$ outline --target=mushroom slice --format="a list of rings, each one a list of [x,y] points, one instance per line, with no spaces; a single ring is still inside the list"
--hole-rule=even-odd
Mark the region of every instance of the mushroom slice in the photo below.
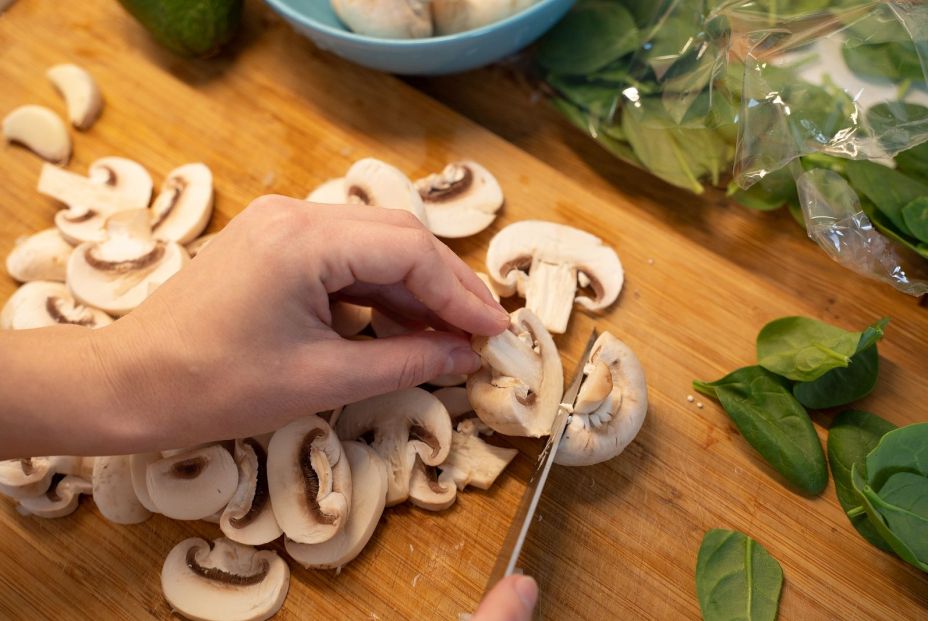
[[[67,260],[74,248],[64,240],[56,228],[50,228],[17,240],[16,244],[6,260],[6,267],[9,274],[15,279],[21,282],[26,282],[39,280],[64,282],[65,278]]]
[[[598,338],[584,367],[585,376],[573,408],[571,417],[558,448],[555,462],[562,465],[573,466],[591,465],[616,457],[631,443],[641,428],[647,412],[647,388],[642,367],[634,352],[621,340],[606,331]]]
[[[269,438],[262,441],[256,438],[248,438],[235,441],[235,458],[239,473],[238,487],[221,516],[219,522],[221,530],[230,539],[239,543],[251,545],[261,545],[276,539],[283,533],[273,513],[268,485],[267,466],[267,449]]]
[[[425,465],[417,455],[410,480],[409,493],[409,502],[421,508],[432,511],[441,511],[451,506],[456,499],[457,489],[453,482],[442,480],[440,467]]]
[[[2,121],[2,131],[6,142],[22,144],[47,161],[57,164],[66,164],[71,155],[71,140],[64,122],[51,110],[43,106],[35,105],[24,105],[13,110]]]
[[[96,82],[86,70],[74,64],[58,64],[47,70],[46,76],[65,99],[69,118],[74,127],[80,130],[86,130],[93,124],[98,117],[103,107],[103,99]]]
[[[201,234],[208,224],[213,209],[213,179],[210,169],[203,163],[190,163],[179,167],[170,172],[151,208],[151,226],[156,239],[184,244],[191,242]]]
[[[478,433],[485,435],[491,435],[495,432],[477,417],[467,395],[467,389],[461,385],[441,388],[431,393],[442,402],[448,412],[452,422],[452,426],[459,431],[466,431],[461,427],[465,425],[467,432],[474,428]]]
[[[495,431],[508,435],[541,437],[549,434],[563,394],[563,381],[560,357],[550,336],[540,321],[530,310],[523,308],[512,313],[509,329],[493,337],[474,337],[473,348],[479,354],[483,362],[482,368],[469,377],[467,383],[468,398],[479,418]]]
[[[190,243],[186,244],[185,248],[191,258],[196,257],[215,237],[219,233],[210,233],[199,237]]]
[[[365,158],[354,163],[345,175],[348,202],[404,210],[411,213],[427,226],[427,215],[419,193],[414,185],[399,169],[374,158]]]
[[[539,0],[433,0],[432,5],[432,12],[436,35],[447,35],[472,30],[500,21],[518,13],[535,4]]]
[[[92,493],[92,486],[90,482],[78,476],[72,475],[55,474],[47,491],[40,496],[21,499],[18,504],[17,511],[22,515],[33,515],[43,518],[60,518],[71,514],[77,509],[80,495]]]
[[[498,447],[487,443],[478,436],[479,426],[469,420],[461,423],[458,428],[452,435],[452,446],[447,460],[439,467],[440,471],[439,482],[452,481],[459,491],[469,485],[485,490],[489,488],[518,453],[517,449]]]
[[[388,483],[387,466],[383,459],[371,448],[361,442],[347,441],[342,443],[342,449],[350,465],[352,484],[351,510],[345,527],[330,540],[317,544],[301,544],[286,538],[285,543],[286,550],[294,560],[307,568],[329,569],[342,567],[357,557],[372,536],[384,510]]]
[[[198,621],[263,621],[273,616],[282,606],[289,588],[290,573],[286,562],[272,550],[259,550],[222,538],[217,539],[211,544],[201,538],[189,538],[176,545],[167,556],[161,572],[162,590],[169,604],[186,618]]]
[[[147,212],[141,209],[115,213],[106,222],[107,240],[99,243],[89,242],[79,245],[68,261],[67,280],[74,297],[83,302],[118,316],[124,315],[139,305],[159,286],[180,270],[189,260],[186,251],[176,243],[157,240],[152,237]]]
[[[433,30],[429,0],[332,0],[332,7],[337,16],[353,32],[372,37],[392,39],[409,39],[431,37]]]
[[[414,182],[424,204],[430,231],[438,237],[459,238],[476,234],[490,226],[504,200],[502,191],[496,179],[487,169],[473,161],[461,161],[448,164],[441,173],[431,175]]]
[[[410,388],[378,396],[345,406],[337,420],[336,430],[341,440],[355,440],[373,432],[372,448],[387,462],[389,475],[386,505],[392,506],[405,501],[409,496],[409,487],[417,455],[427,466],[436,466],[444,461],[450,448],[451,438],[451,423],[447,412],[441,402],[431,394],[419,388]]]
[[[295,421],[275,432],[269,443],[267,464],[268,484],[274,513],[278,523],[287,537],[301,543],[319,543],[329,540],[344,528],[350,510],[351,490],[351,473],[348,461],[343,455],[339,439],[326,422],[316,415],[311,415]]]
[[[132,485],[130,459],[128,455],[98,457],[94,460],[92,479],[92,488],[94,501],[103,516],[110,521],[119,524],[133,524],[140,523],[148,519],[151,514],[138,500]]]
[[[332,321],[332,329],[339,335],[346,338],[356,335],[366,328],[371,321],[372,315],[372,309],[368,307],[356,305],[341,301],[337,301],[331,305]]]
[[[151,501],[159,512],[170,518],[180,520],[194,520],[203,519],[222,510],[233,496],[238,485],[238,469],[230,453],[219,444],[188,450],[175,455],[152,462],[146,467],[146,482]]]
[[[526,307],[536,314],[551,333],[565,332],[574,301],[590,310],[601,310],[615,301],[623,285],[623,269],[617,254],[598,237],[568,226],[549,222],[531,220],[518,222],[506,227],[491,240],[487,254],[488,271],[501,295],[509,296],[516,293],[526,299]],[[588,288],[592,294],[575,296],[578,286],[583,290]]]
[[[159,512],[159,510],[152,500],[148,490],[147,481],[147,469],[149,465],[161,459],[161,454],[157,452],[151,453],[135,454],[129,456],[130,464],[130,474],[133,490],[139,502],[149,511],[155,513]]]
[[[72,457],[56,457],[40,457],[13,459],[0,461],[0,493],[15,499],[21,499],[40,496],[48,491],[53,477],[56,473],[79,475],[81,459]]]
[[[28,329],[45,327],[61,324],[70,324],[96,328],[112,324],[112,319],[105,313],[98,309],[82,305],[75,301],[67,287],[63,283],[39,281],[33,281],[20,287],[7,302],[0,313],[0,329]]]
[[[307,196],[305,200],[312,203],[323,204],[349,204],[348,189],[344,177],[331,179],[326,181],[315,189]]]

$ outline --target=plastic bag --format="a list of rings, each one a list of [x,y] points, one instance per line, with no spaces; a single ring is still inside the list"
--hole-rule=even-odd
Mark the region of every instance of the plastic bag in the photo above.
[[[706,184],[726,185],[733,200],[747,207],[766,210],[788,206],[805,224],[809,235],[836,261],[862,274],[884,281],[913,296],[928,292],[928,5],[917,1],[795,0],[667,0],[653,4],[624,0],[583,0],[541,43],[536,57],[558,108],[616,156],[647,169],[672,184],[700,193]]]

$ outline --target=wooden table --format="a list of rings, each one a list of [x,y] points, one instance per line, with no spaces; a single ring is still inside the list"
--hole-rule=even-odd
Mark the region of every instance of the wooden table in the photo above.
[[[713,378],[753,360],[753,339],[765,321],[787,314],[811,315],[855,330],[885,314],[894,318],[881,349],[881,376],[877,391],[857,405],[899,424],[928,419],[928,320],[916,301],[845,271],[819,252],[785,214],[758,214],[727,204],[716,194],[692,197],[615,160],[564,122],[506,65],[454,77],[404,81],[360,69],[316,49],[256,2],[248,3],[245,30],[230,53],[211,61],[185,62],[162,52],[114,2],[88,3],[67,11],[49,0],[21,0],[0,19],[0,112],[26,102],[64,108],[42,74],[49,65],[67,60],[83,65],[99,79],[108,103],[102,118],[88,133],[74,134],[75,154],[68,168],[82,173],[98,157],[117,153],[143,162],[159,182],[171,168],[188,161],[206,161],[216,177],[217,200],[212,229],[219,229],[253,197],[271,192],[300,196],[327,178],[341,175],[353,160],[370,154],[393,163],[415,177],[435,170],[453,158],[474,157],[497,175],[508,198],[503,214],[488,232],[450,245],[473,265],[480,267],[489,238],[505,224],[532,217],[565,222],[597,233],[617,247],[628,276],[620,301],[601,318],[576,311],[567,334],[557,339],[569,374],[592,326],[613,331],[637,350],[647,372],[651,405],[643,431],[621,457],[591,468],[555,468],[522,562],[541,585],[540,617],[555,619],[698,619],[693,573],[701,535],[710,527],[738,528],[760,541],[782,563],[786,577],[781,607],[783,620],[928,618],[928,576],[871,547],[853,531],[835,500],[833,484],[818,499],[804,499],[785,489],[712,401],[700,408],[686,400],[692,378]],[[451,510],[436,515],[406,506],[389,510],[367,549],[339,574],[294,569],[289,596],[279,618],[453,619],[476,606],[539,446],[537,442],[513,441],[523,452],[492,491],[463,493]],[[57,521],[22,518],[10,502],[0,502],[0,619],[168,618],[172,613],[160,594],[159,568],[170,547],[187,535],[218,536],[213,524],[172,522],[159,516],[131,528],[108,524],[88,500],[75,515]],[[40,162],[21,148],[0,149],[0,256],[7,253],[18,236],[50,226],[57,206],[34,191]],[[16,289],[13,280],[0,275],[0,301]],[[823,441],[830,416],[816,419]]]

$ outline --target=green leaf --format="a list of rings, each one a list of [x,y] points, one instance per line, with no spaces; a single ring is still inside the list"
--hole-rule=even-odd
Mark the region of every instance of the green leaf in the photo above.
[[[872,132],[887,151],[895,152],[905,149],[921,136],[928,121],[928,107],[902,101],[892,101],[878,104],[867,110],[866,118]]]
[[[718,400],[746,440],[760,453],[762,457],[790,483],[807,496],[819,494],[827,483],[827,470],[821,445],[807,412],[791,393],[785,380],[758,365],[739,369],[715,382],[693,382],[695,389]]]
[[[549,84],[563,97],[598,120],[607,121],[612,117],[618,104],[619,92],[616,86],[607,84],[592,82],[568,76],[551,75],[548,80]]]
[[[553,29],[544,38],[538,47],[537,60],[540,65],[549,71],[571,75],[584,75],[602,68],[617,59],[634,51],[639,45],[639,33],[628,10],[618,4],[601,0],[590,0],[579,4]]]
[[[849,512],[860,507],[860,501],[854,490],[851,478],[851,469],[855,466],[865,473],[864,461],[868,453],[874,449],[883,435],[897,427],[879,416],[867,412],[851,410],[840,413],[829,430],[827,445],[828,460],[834,481],[838,500],[845,513]],[[854,517],[847,516],[851,523],[864,538],[876,547],[886,551],[892,550],[865,516],[861,514]]]
[[[897,170],[924,183],[928,183],[928,141],[921,144],[896,154],[895,161],[897,166]]]
[[[772,321],[764,326],[758,335],[756,344],[758,364],[770,371],[796,381],[808,382],[817,379],[833,368],[848,366],[851,357],[855,352],[862,333],[847,331],[814,319],[803,317],[785,317]]]
[[[908,472],[898,472],[890,477],[880,491],[876,505],[889,529],[905,541],[915,557],[928,564],[928,477],[922,476]]]
[[[898,472],[904,471],[928,477],[928,423],[919,423],[906,426],[885,435],[877,447],[867,456],[866,465],[867,481],[869,485],[879,492],[889,477]]]
[[[885,215],[882,214],[866,197],[862,197],[860,203],[863,210],[877,230],[901,245],[906,247],[927,259],[928,259],[928,244],[920,242],[902,234],[898,231]]]
[[[778,604],[783,582],[783,572],[781,566],[761,545],[740,532],[712,528],[704,537],[697,556],[696,587],[703,619],[707,621],[775,621],[778,611]]]
[[[771,211],[782,207],[790,202],[798,200],[798,196],[795,181],[787,168],[781,168],[765,177],[747,189],[740,189],[734,182],[729,186],[728,195],[738,204],[744,207],[761,211]]]
[[[902,208],[915,199],[928,194],[928,185],[911,178],[900,172],[870,161],[850,160],[846,164],[846,172],[850,183],[857,193],[865,195],[892,223],[901,234],[909,236],[913,235],[902,217]]]
[[[847,65],[852,71],[860,76],[885,81],[901,82],[906,80],[917,81],[924,81],[925,77],[914,45],[910,40],[906,42],[892,42],[853,46],[845,44],[842,48],[842,54]]]
[[[911,201],[902,208],[902,216],[905,223],[915,238],[924,243],[928,243],[928,194],[917,198]]]

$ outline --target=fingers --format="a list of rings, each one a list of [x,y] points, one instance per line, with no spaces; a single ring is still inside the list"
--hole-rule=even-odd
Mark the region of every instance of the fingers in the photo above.
[[[535,580],[528,576],[515,575],[504,578],[487,594],[475,613],[471,616],[471,621],[530,621],[537,600],[538,590]]]

